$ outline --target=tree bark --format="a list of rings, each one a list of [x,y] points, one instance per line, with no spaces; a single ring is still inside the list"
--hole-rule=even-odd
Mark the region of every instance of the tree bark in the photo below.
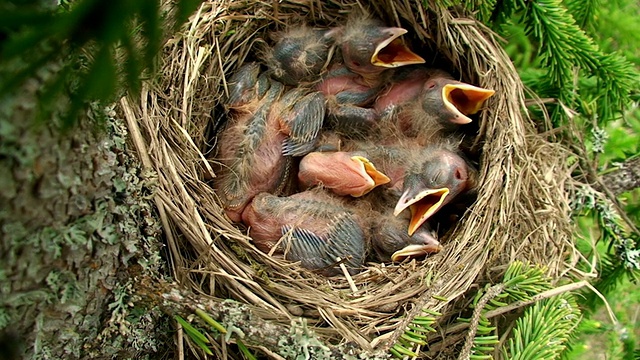
[[[0,354],[0,358],[48,359],[119,358],[158,358],[167,352],[166,344],[172,342],[169,322],[159,309],[138,310],[131,301],[134,286],[128,274],[133,269],[156,276],[163,269],[160,254],[160,227],[149,199],[153,188],[153,175],[142,173],[134,157],[128,154],[126,143],[126,129],[114,115],[97,108],[87,113],[88,117],[98,114],[107,120],[102,123],[85,118],[72,130],[61,132],[56,125],[56,116],[43,122],[37,122],[38,95],[50,69],[43,69],[37,79],[31,79],[13,94],[0,99]]]
[[[603,185],[607,187],[616,197],[623,193],[640,187],[640,157],[626,161],[616,170],[605,174],[601,177]],[[596,186],[596,190],[603,190],[597,186]]]

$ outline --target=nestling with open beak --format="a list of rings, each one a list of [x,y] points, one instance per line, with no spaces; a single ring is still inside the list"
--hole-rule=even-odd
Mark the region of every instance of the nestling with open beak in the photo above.
[[[425,223],[410,236],[407,231],[410,221],[410,216],[406,213],[402,213],[397,216],[393,215],[393,209],[400,195],[398,191],[392,188],[377,188],[366,196],[353,201],[356,208],[364,209],[369,208],[369,214],[365,217],[371,220],[371,229],[370,244],[376,259],[383,262],[390,261],[399,262],[409,258],[421,257],[439,252],[442,248],[438,240],[437,233],[430,228],[428,223]]]
[[[338,195],[349,195],[355,197],[363,196],[377,186],[389,183],[390,179],[383,173],[376,168],[375,165],[364,156],[360,155],[356,152],[332,151],[334,152],[313,152],[303,157],[300,163],[298,171],[298,177],[299,183],[302,188],[307,188],[318,185],[321,185]]]
[[[416,258],[440,252],[443,249],[438,240],[436,232],[431,229],[426,222],[411,235],[407,234],[407,228],[410,220],[409,217],[395,216],[390,211],[379,214],[376,218],[372,232],[372,238],[371,243],[378,260],[384,262],[389,261],[400,262],[408,258]]]
[[[425,147],[420,160],[411,164],[404,176],[401,195],[394,209],[394,214],[398,215],[408,208],[411,212],[411,219],[408,229],[408,234],[412,235],[428,219],[445,205],[449,203],[459,195],[475,187],[477,173],[450,144],[438,144]]]
[[[339,263],[343,262],[352,275],[361,270],[367,254],[372,250],[380,261],[401,261],[409,257],[419,257],[439,252],[441,248],[434,232],[426,226],[419,229],[412,235],[408,235],[406,229],[410,218],[403,216],[395,217],[389,209],[372,209],[372,203],[363,200],[349,201],[331,195],[321,189],[315,189],[284,197],[280,197],[266,193],[257,194],[243,212],[243,222],[250,227],[249,233],[257,247],[264,252],[284,256],[287,260],[300,262],[302,266],[326,276],[340,275]]]
[[[411,220],[408,225],[408,234],[412,235],[426,220],[451,200],[475,186],[476,172],[462,157],[456,148],[456,142],[442,140],[433,142],[425,147],[406,141],[386,146],[376,145],[365,142],[351,142],[346,151],[312,152],[301,160],[298,180],[304,186],[320,185],[339,195],[363,196],[378,186],[398,193],[394,207],[394,214],[398,215],[407,208],[411,209]]]
[[[318,150],[310,153],[301,159],[298,172],[298,182],[300,187],[305,188],[320,185],[338,195],[349,195],[353,197],[359,197],[365,195],[376,187],[382,185],[386,188],[396,188],[400,191],[405,173],[412,162],[422,152],[423,148],[414,142],[402,141],[397,138],[395,143],[388,145],[378,145],[368,141],[345,141],[340,143],[340,147],[335,146],[335,140],[325,132],[319,145]]]
[[[493,90],[485,89],[457,81],[444,71],[422,67],[404,68],[395,75],[389,88],[381,93],[374,106],[383,123],[387,121],[396,122],[404,134],[413,137],[420,137],[432,131],[434,124],[450,130],[460,125],[468,124],[472,121],[469,116],[477,113],[482,107],[485,101],[495,93]]]
[[[242,67],[230,80],[230,96],[227,106],[230,118],[226,128],[219,134],[218,151],[218,159],[221,165],[219,179],[213,184],[224,206],[226,213],[232,221],[239,222],[244,208],[255,195],[262,192],[280,193],[290,180],[292,160],[291,156],[302,156],[311,150],[324,120],[324,99],[321,93],[307,91],[301,88],[296,88],[284,93],[284,86],[279,82],[272,80],[264,74],[259,75],[259,65],[249,64]]]
[[[385,26],[377,20],[366,18],[358,18],[351,21],[343,28],[343,32],[338,42],[343,62],[334,64],[317,88],[327,96],[328,102],[328,111],[334,129],[346,133],[354,131],[365,131],[375,124],[377,117],[376,112],[370,108],[374,99],[390,74],[389,70],[403,66],[414,64],[424,63],[424,59],[409,49],[400,37],[408,31],[404,29]]]

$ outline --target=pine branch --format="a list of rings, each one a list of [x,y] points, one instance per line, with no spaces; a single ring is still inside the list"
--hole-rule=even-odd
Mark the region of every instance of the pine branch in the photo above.
[[[575,20],[578,26],[583,29],[586,30],[592,26],[594,20],[598,13],[598,9],[602,6],[601,0],[567,0],[563,1]]]
[[[465,1],[465,8],[474,13],[476,19],[484,23],[489,23],[492,18],[498,2],[498,0],[477,0],[473,1]]]
[[[631,94],[638,77],[638,71],[624,58],[616,54],[606,54],[601,51],[590,36],[581,28],[561,0],[545,0],[531,1],[511,0],[498,3],[494,12],[494,28],[503,21],[509,23],[524,23],[526,32],[538,46],[537,59],[540,63],[540,68],[548,70],[536,88],[540,96],[556,98],[562,104],[571,109],[577,110],[595,118],[601,124],[612,119],[622,110],[631,103]],[[591,21],[598,0],[588,0],[585,8],[581,8],[578,13],[580,23]],[[557,125],[567,120],[569,116],[562,106],[551,104],[550,108],[553,122]],[[582,79],[592,77],[597,84],[591,88],[591,93],[581,91],[578,79]],[[576,1],[575,6],[582,7],[583,1]],[[519,21],[514,18],[517,13],[521,15]]]
[[[500,307],[490,311],[488,311],[483,315],[487,320],[533,304],[542,300],[550,298],[566,292],[578,290],[588,285],[588,281],[581,281],[565,285],[546,291],[534,296],[530,300],[524,301],[516,301],[506,306]],[[431,355],[456,343],[464,337],[460,332],[468,328],[471,325],[468,323],[460,323],[447,328],[444,333],[445,337],[444,341],[429,346],[430,352],[426,355]]]
[[[580,320],[580,312],[575,300],[571,294],[565,293],[563,294],[537,303],[527,310],[523,316],[516,321],[516,326],[513,330],[512,336],[502,349],[503,358],[515,360],[554,359],[564,350]]]
[[[550,279],[544,275],[544,269],[540,267],[534,267],[516,260],[507,268],[502,283],[492,286],[487,285],[484,290],[478,292],[470,306],[475,309],[471,319],[458,318],[458,321],[467,324],[459,324],[471,328],[466,337],[465,344],[458,359],[464,360],[471,359],[490,359],[495,346],[499,341],[497,335],[491,334],[495,329],[486,315],[492,310],[508,307],[510,302],[519,301],[529,301],[535,296],[551,288]]]
[[[527,2],[527,9],[524,18],[528,32],[540,41],[539,55],[543,67],[548,67],[551,82],[562,88],[571,83],[573,76],[573,66],[579,66],[591,70],[597,70],[598,62],[594,55],[598,51],[597,47],[589,37],[576,25],[574,20],[564,7],[561,0],[541,0]]]
[[[39,103],[39,118],[47,118],[53,107],[49,104],[68,104],[61,124],[64,129],[73,125],[79,112],[91,101],[111,102],[127,88],[134,90],[139,89],[141,73],[153,69],[153,61],[160,48],[165,29],[176,30],[199,4],[198,0],[179,0],[175,2],[174,13],[162,19],[159,0],[139,1],[117,0],[107,2],[99,0],[79,0],[68,6],[39,6],[34,2],[0,3],[0,18],[2,41],[0,45],[0,96],[12,92],[23,83],[45,69],[55,75],[42,85],[42,99]]]

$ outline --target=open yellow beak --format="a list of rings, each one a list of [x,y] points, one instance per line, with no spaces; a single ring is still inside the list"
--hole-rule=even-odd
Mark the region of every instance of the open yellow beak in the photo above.
[[[390,36],[379,44],[376,48],[371,58],[371,64],[382,67],[391,68],[414,64],[421,64],[425,62],[423,58],[416,54],[407,47],[400,37],[401,36],[407,33],[407,30],[402,28],[390,28],[386,30],[390,32]]]
[[[451,111],[457,115],[452,121],[454,124],[466,124],[472,121],[468,116],[477,113],[482,107],[485,101],[493,95],[494,95],[495,91],[478,87],[463,83],[458,83],[454,84],[447,84],[443,87],[442,96],[446,107]]]
[[[437,189],[428,189],[420,192],[411,198],[409,192],[405,191],[399,200],[394,210],[394,216],[398,215],[407,208],[410,208],[412,214],[408,230],[408,235],[413,235],[418,228],[430,217],[441,208],[444,203],[446,198],[450,191],[448,188],[441,188]]]

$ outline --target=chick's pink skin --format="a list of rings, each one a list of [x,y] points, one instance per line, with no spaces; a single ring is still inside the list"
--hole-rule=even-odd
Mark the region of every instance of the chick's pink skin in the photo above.
[[[222,175],[231,177],[230,181],[244,181],[244,191],[241,195],[233,199],[232,205],[225,208],[226,213],[233,222],[240,222],[242,212],[247,203],[256,195],[262,192],[271,192],[278,188],[278,184],[282,181],[282,177],[286,170],[287,163],[282,154],[282,143],[287,136],[280,129],[280,122],[274,111],[271,111],[267,119],[264,133],[259,144],[252,154],[247,154],[240,158],[234,158],[236,149],[224,150],[226,144],[238,144],[245,138],[245,125],[240,121],[233,127],[224,132],[220,138],[221,156],[221,160],[225,163],[235,162],[234,170],[243,175],[242,179],[234,179],[234,174]]]
[[[425,82],[432,76],[432,72],[423,67],[416,67],[411,70],[403,73],[401,78],[392,78],[388,86],[377,98],[374,107],[378,113],[383,114],[390,111],[396,107],[416,100],[419,96],[423,89]]]
[[[354,100],[348,102],[352,105],[365,106],[373,99],[372,87],[367,84],[363,81],[362,77],[357,74],[339,69],[339,67],[334,66],[335,73],[332,73],[317,85],[316,89],[329,97],[330,97],[345,93],[354,94],[351,98]]]
[[[329,189],[337,195],[359,197],[367,193],[377,186],[385,184],[391,180],[383,173],[376,169],[374,164],[370,163],[367,159],[355,153],[341,152],[337,152],[313,152],[307,155],[301,160],[298,172],[298,177],[300,185],[304,188],[320,185],[324,188]]]

